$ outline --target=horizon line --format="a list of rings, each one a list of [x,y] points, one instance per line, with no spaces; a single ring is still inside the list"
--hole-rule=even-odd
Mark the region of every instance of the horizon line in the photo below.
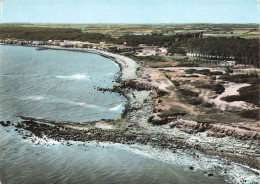
[[[260,26],[260,23],[249,23],[251,22],[245,23],[231,23],[233,22],[227,23],[217,23],[201,22],[197,22],[191,23],[193,22],[185,23],[39,23],[23,22],[1,22],[0,24],[51,24],[49,25],[54,24],[52,25],[59,24],[82,24],[80,25],[85,24],[134,24],[136,25],[141,24],[139,25],[144,24],[151,24],[149,25],[156,24],[259,24]]]

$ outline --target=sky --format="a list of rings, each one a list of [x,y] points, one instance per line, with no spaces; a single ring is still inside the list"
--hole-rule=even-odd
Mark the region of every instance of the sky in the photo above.
[[[158,23],[259,23],[259,12],[260,12],[257,0],[0,0],[1,16],[1,23],[85,23]]]

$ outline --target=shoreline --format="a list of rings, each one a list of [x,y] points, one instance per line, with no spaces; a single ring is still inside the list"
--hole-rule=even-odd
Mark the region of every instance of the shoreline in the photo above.
[[[238,163],[232,162],[226,159],[222,159],[221,157],[205,153],[193,148],[188,145],[182,144],[182,140],[181,136],[178,140],[173,140],[170,136],[163,134],[149,134],[142,132],[136,132],[129,129],[118,129],[110,130],[98,128],[83,128],[78,127],[78,128],[69,123],[55,122],[45,122],[45,120],[34,119],[32,118],[20,117],[25,120],[16,125],[9,122],[4,126],[11,126],[13,130],[18,132],[25,141],[30,141],[34,144],[43,144],[47,145],[60,144],[67,146],[70,146],[74,144],[87,144],[95,141],[98,144],[102,144],[117,145],[124,148],[128,148],[132,151],[138,154],[156,159],[176,165],[188,170],[201,170],[210,177],[216,174],[224,177],[227,182],[236,183],[256,183],[260,181],[258,170],[249,167]],[[138,146],[137,150],[132,150],[129,148]],[[154,150],[156,153],[154,156]]]
[[[82,141],[79,139],[88,140],[107,141],[122,144],[133,144],[136,142],[145,145],[151,145],[165,149],[169,149],[173,151],[177,149],[181,149],[190,150],[194,149],[200,152],[211,155],[216,155],[223,156],[218,160],[227,159],[237,152],[231,149],[231,153],[228,147],[217,153],[216,149],[220,147],[231,146],[235,143],[234,138],[228,139],[222,143],[217,144],[214,141],[218,139],[210,137],[212,141],[210,145],[206,145],[205,142],[209,137],[201,133],[195,134],[189,134],[177,128],[171,130],[167,127],[161,126],[153,126],[148,123],[149,115],[153,112],[152,103],[150,97],[153,90],[148,88],[145,84],[131,83],[129,84],[125,82],[136,78],[136,65],[127,63],[128,60],[123,60],[127,57],[94,49],[67,48],[51,46],[46,46],[47,49],[72,51],[77,52],[83,52],[97,54],[112,60],[120,66],[120,81],[123,81],[124,87],[120,84],[119,88],[112,92],[118,92],[126,96],[128,102],[125,108],[125,115],[122,120],[128,121],[120,127],[114,130],[104,131],[103,129],[90,127],[89,122],[84,124],[64,122],[59,122],[22,117],[24,125],[20,124],[14,126],[30,131],[34,135],[39,137],[44,136],[51,138],[69,140]],[[249,155],[243,153],[242,156],[237,158],[239,159],[245,158],[245,163],[242,164],[254,166],[258,162],[254,160],[255,159],[246,161],[248,158],[244,157]],[[58,127],[62,127],[68,136],[64,136],[60,131],[53,129],[53,127],[44,126],[40,123],[44,124],[49,123]],[[37,127],[34,131],[30,125],[30,123]],[[80,126],[86,129],[83,132],[79,131]],[[230,158],[233,161],[240,162],[244,161]],[[87,133],[91,133],[91,136],[83,137]],[[241,147],[245,146],[248,144],[242,142]],[[99,135],[102,132],[106,136]],[[232,149],[239,149],[240,147],[236,147]],[[92,123],[102,122],[101,120]],[[132,68],[130,73],[128,68]],[[225,139],[219,139],[220,141]],[[140,87],[139,90],[136,88]],[[248,150],[247,148],[243,150]]]
[[[67,51],[80,52],[96,54],[109,59],[113,61],[119,66],[121,74],[120,75],[121,80],[128,80],[133,79],[137,77],[136,73],[136,69],[137,65],[135,61],[131,59],[121,55],[116,54],[109,52],[96,49],[80,48],[67,48],[59,46],[52,46],[44,45],[39,48],[41,48],[55,50],[63,50]]]
[[[235,176],[238,172],[240,177],[243,175],[243,180],[250,182],[250,178],[253,182],[254,178],[254,173],[257,173],[257,170],[252,169],[248,167],[239,164],[229,165],[230,170],[227,170],[224,167],[226,162],[219,159],[219,158],[194,151],[192,152],[187,152],[187,150],[177,149],[173,152],[172,150],[167,149],[163,149],[149,145],[144,145],[139,143],[129,144],[125,144],[109,142],[92,141],[86,142],[72,141],[66,142],[59,142],[51,139],[45,138],[32,137],[31,139],[24,141],[32,141],[36,144],[43,144],[47,146],[55,145],[59,144],[71,146],[84,145],[93,145],[97,147],[101,147],[105,148],[112,147],[118,147],[127,151],[132,152],[141,156],[146,157],[170,164],[181,168],[186,171],[195,172],[199,172],[204,175],[210,177],[214,180],[215,177],[223,177],[229,184],[231,180],[236,182],[233,183],[239,183],[241,178],[237,178]],[[222,172],[221,169],[226,170]],[[228,176],[226,177],[222,176]]]
[[[121,80],[128,80],[135,79],[137,76],[136,72],[137,64],[135,61],[127,57],[109,52],[96,49],[82,48],[76,48],[56,46],[48,45],[41,45],[40,47],[32,45],[23,45],[11,44],[1,43],[1,45],[16,46],[37,48],[44,48],[41,50],[60,50],[76,52],[82,52],[87,53],[96,54],[109,59],[113,61],[120,69],[120,73],[119,78],[120,76]]]

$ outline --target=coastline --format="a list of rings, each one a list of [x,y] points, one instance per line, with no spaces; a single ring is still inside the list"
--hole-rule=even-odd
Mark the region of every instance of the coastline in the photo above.
[[[48,45],[41,45],[40,47],[32,45],[20,45],[14,44],[0,43],[1,45],[18,46],[38,48],[42,48],[38,51],[43,50],[48,50],[46,49],[55,50],[62,50],[76,52],[82,52],[87,53],[96,54],[109,59],[113,61],[119,66],[120,70],[119,76],[120,80],[128,80],[135,79],[137,76],[136,72],[137,64],[135,61],[127,57],[109,52],[96,49],[82,48],[76,48],[56,46]]]
[[[128,80],[133,79],[137,77],[136,72],[137,63],[131,59],[121,55],[116,54],[109,52],[104,51],[95,49],[81,48],[67,48],[59,46],[52,46],[44,45],[40,47],[46,49],[58,50],[62,50],[78,52],[82,52],[96,54],[110,59],[114,61],[120,67],[120,71],[121,73],[119,77],[123,80]]]
[[[152,113],[152,103],[150,98],[152,90],[148,88],[146,90],[144,85],[144,90],[137,90],[135,86],[141,84],[136,84],[133,86],[126,85],[124,88],[119,89],[127,96],[129,104],[126,108],[127,115],[123,118],[128,122],[122,125],[122,135],[113,130],[106,132],[105,137],[99,136],[97,135],[104,130],[97,128],[92,130],[87,123],[78,125],[73,123],[63,122],[51,122],[47,120],[40,120],[22,117],[23,120],[34,125],[38,124],[38,122],[54,124],[56,126],[71,129],[73,128],[77,130],[80,127],[84,127],[85,131],[89,131],[93,136],[87,138],[88,141],[97,140],[102,142],[105,141],[117,143],[119,141],[120,144],[131,144],[138,143],[146,145],[154,143],[154,146],[172,150],[173,151],[177,149],[195,149],[210,154],[210,151],[213,150],[211,154],[214,155],[219,155],[214,152],[214,149],[224,147],[229,142],[230,145],[234,144],[233,139],[227,140],[221,144],[213,146],[211,145],[205,145],[205,139],[207,140],[207,135],[201,134],[195,134],[195,135],[186,133],[177,128],[173,130],[169,130],[169,127],[160,126],[156,127],[148,124],[149,114]],[[94,49],[89,49],[67,48],[51,46],[46,46],[47,49],[62,50],[75,51],[98,54],[104,57],[107,57],[117,63],[120,68],[120,78],[124,81],[136,79],[136,64],[132,63],[131,59],[123,60],[127,57]],[[56,139],[65,138],[65,140],[80,141],[81,137],[77,137],[79,132],[76,133],[71,130],[67,130],[69,134],[68,138],[61,135],[54,137],[53,133],[59,133],[59,131],[51,131],[49,135],[48,133],[53,127],[44,127],[43,134],[37,130],[28,129],[27,125],[25,122],[26,127],[20,124],[16,125],[19,128],[26,129],[39,137],[44,136]],[[233,153],[227,149],[222,151],[231,154]],[[247,144],[242,142],[241,148]],[[116,138],[116,135],[119,135],[118,140]],[[38,129],[42,131],[42,126]],[[95,124],[100,121],[92,122]],[[225,139],[219,139],[219,142]],[[256,161],[253,159],[252,164]],[[211,144],[215,144],[213,140]],[[211,138],[215,140],[218,138]],[[240,147],[234,148],[239,149]],[[124,139],[122,143],[122,138]]]

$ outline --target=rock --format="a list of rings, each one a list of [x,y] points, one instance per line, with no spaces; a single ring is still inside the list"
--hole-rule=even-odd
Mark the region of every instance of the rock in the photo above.
[[[150,124],[157,125],[162,125],[167,123],[167,121],[165,121],[161,118],[157,116],[153,117],[152,117],[150,121],[152,123]]]
[[[0,121],[0,123],[2,126],[6,126],[5,127],[10,125],[10,122],[8,121],[5,123],[4,121]]]
[[[191,166],[188,168],[191,170],[195,169]]]
[[[207,102],[204,102],[202,105],[205,107],[209,108],[212,107],[212,104]]]
[[[248,144],[244,145],[243,144],[243,148],[250,148],[250,145],[246,145]]]

